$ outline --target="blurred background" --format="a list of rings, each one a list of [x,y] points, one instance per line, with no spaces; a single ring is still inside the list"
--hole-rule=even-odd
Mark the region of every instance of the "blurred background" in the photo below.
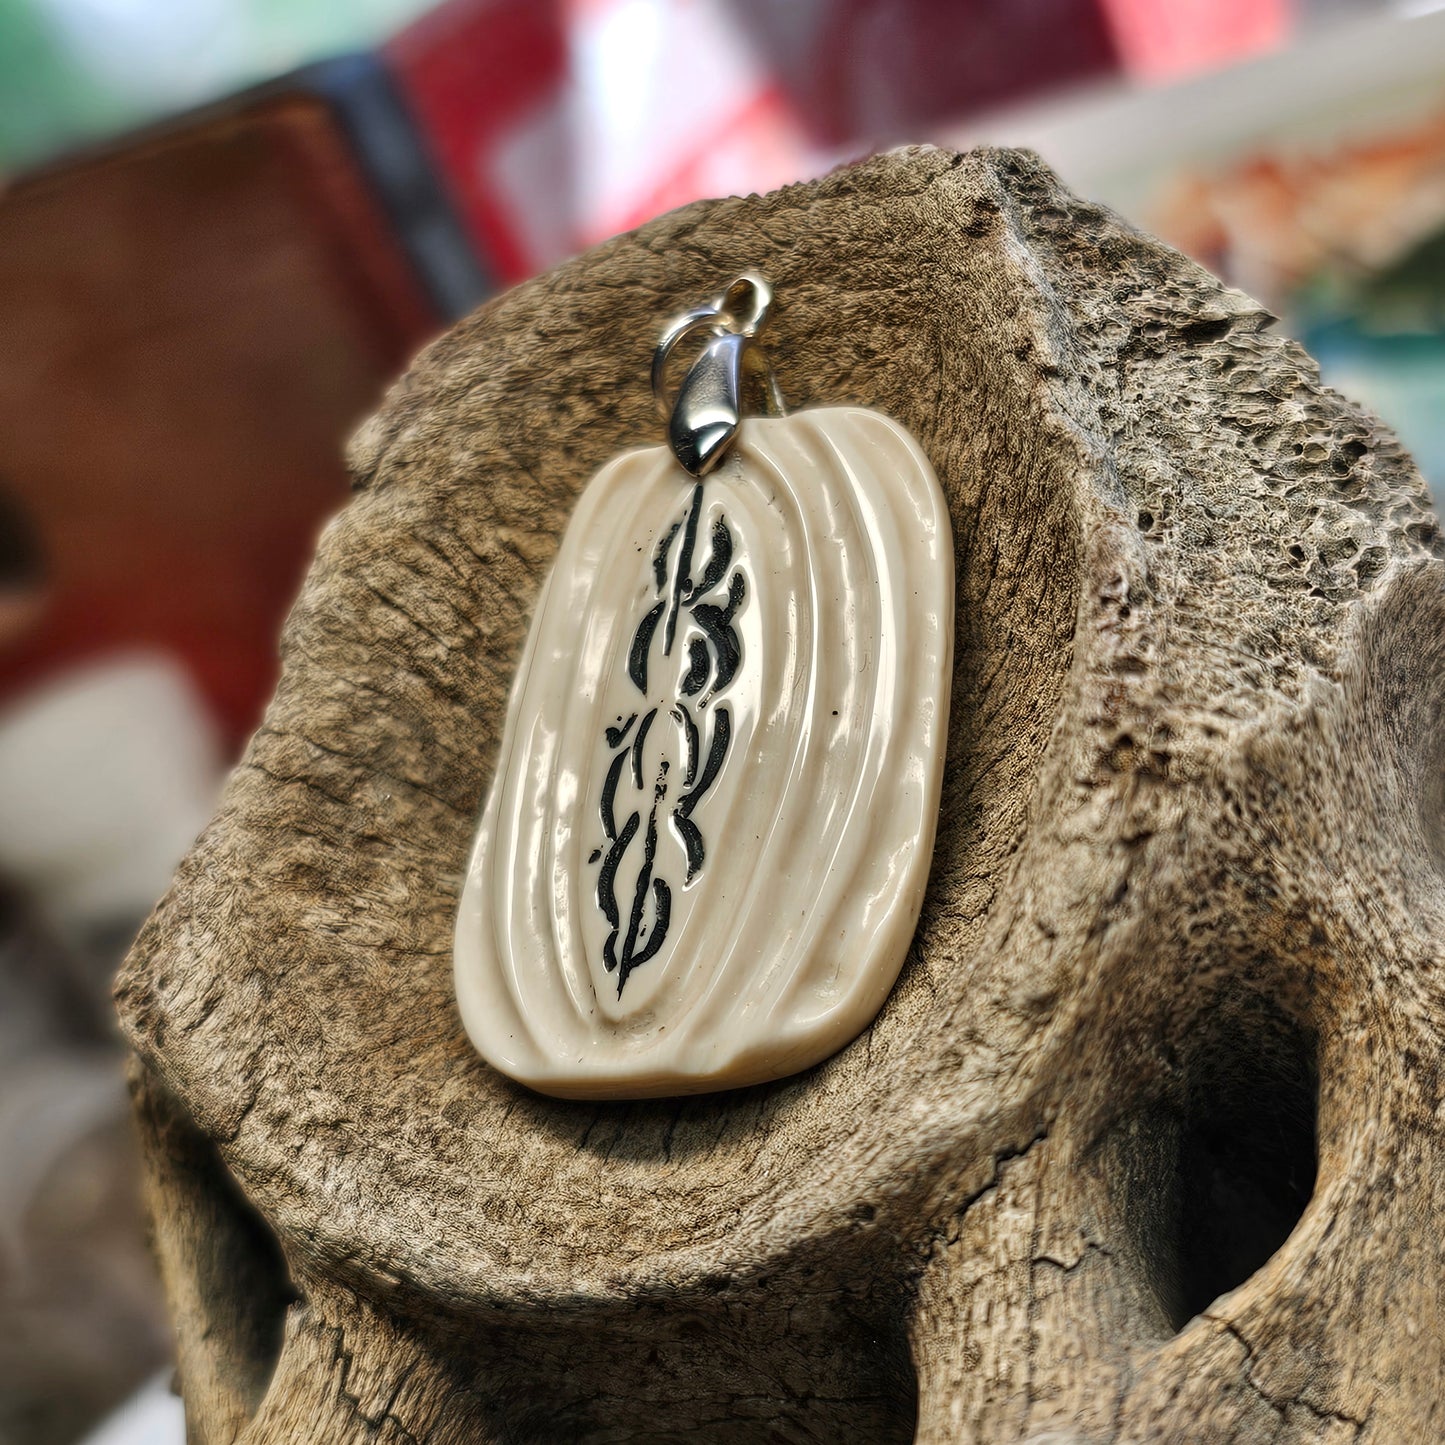
[[[1438,484],[1445,475],[1445,0],[448,0],[0,0],[0,1445],[181,1441],[179,1407],[166,1391],[167,1329],[148,1258],[108,983],[117,960],[212,806],[221,777],[257,720],[276,673],[275,637],[322,521],[345,501],[342,442],[420,345],[490,293],[695,197],[768,189],[903,141],[1022,144],[1038,149],[1074,188],[1163,236],[1265,302],[1320,360],[1328,380],[1385,416]]]

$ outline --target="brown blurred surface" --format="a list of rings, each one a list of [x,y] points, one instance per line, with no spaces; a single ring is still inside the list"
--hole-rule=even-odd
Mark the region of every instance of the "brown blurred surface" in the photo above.
[[[325,101],[303,94],[269,99],[21,181],[0,202],[0,475],[33,514],[48,550],[55,587],[48,616],[24,648],[0,660],[0,695],[58,665],[120,644],[155,642],[180,654],[235,741],[249,728],[273,678],[275,635],[321,521],[345,496],[340,451],[345,435],[438,322],[371,194]]]
[[[0,705],[32,707],[29,687],[111,654],[139,649],[168,654],[188,672],[233,749],[254,724],[275,677],[277,633],[323,520],[345,500],[342,443],[412,353],[439,325],[328,104],[319,95],[277,89],[19,182],[0,198],[0,484],[38,536],[44,584],[14,594],[15,619],[0,642]],[[165,1361],[169,1335],[145,1239],[120,1047],[110,1023],[109,972],[152,897],[140,898],[93,958],[76,956],[72,937],[0,876],[0,1445],[58,1445],[75,1439]],[[127,763],[99,717],[93,743],[103,768]],[[26,818],[0,817],[11,842],[27,834]]]

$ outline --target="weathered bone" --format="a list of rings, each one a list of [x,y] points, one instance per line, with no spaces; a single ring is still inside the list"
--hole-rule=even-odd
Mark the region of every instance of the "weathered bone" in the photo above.
[[[1320,385],[1314,366],[1247,298],[1061,188],[1027,155],[907,151],[772,195],[687,207],[498,299],[429,348],[353,446],[358,496],[331,527],[285,633],[283,681],[217,815],[135,948],[118,989],[137,1069],[159,1253],[177,1318],[182,1377],[195,1442],[854,1441],[1431,1440],[1443,1437],[1441,1083],[1445,619],[1441,541],[1414,466],[1374,420]],[[747,266],[778,286],[769,349],[791,402],[876,406],[919,437],[950,498],[957,550],[957,648],[947,775],[931,884],[911,958],[874,1027],[828,1062],[792,1080],[719,1096],[599,1106],[538,1097],[486,1068],[462,1034],[450,986],[452,912],[529,613],[579,487],[604,459],[655,434],[646,360],[659,321]]]

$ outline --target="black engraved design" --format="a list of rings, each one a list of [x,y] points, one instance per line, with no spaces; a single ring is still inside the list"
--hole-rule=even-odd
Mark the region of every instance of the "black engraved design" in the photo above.
[[[731,710],[715,698],[738,674],[742,650],[735,620],[746,593],[744,573],[733,567],[734,539],[723,515],[715,516],[708,534],[706,558],[699,571],[698,544],[704,509],[703,484],[693,488],[686,512],[660,537],[651,562],[656,598],[637,625],[627,656],[627,674],[643,700],[640,709],[605,729],[605,743],[611,754],[598,807],[604,842],[590,854],[589,862],[600,862],[595,899],[610,928],[602,951],[605,968],[616,973],[619,999],[631,973],[656,956],[664,944],[671,921],[675,882],[666,877],[669,863],[677,865],[685,888],[701,874],[707,860],[707,841],[693,815],[724,767],[732,736]],[[617,895],[618,874],[634,845],[640,846],[640,863],[626,908]],[[645,775],[647,741],[661,713],[673,731],[659,734],[662,756],[652,774]],[[666,756],[670,745],[676,746],[677,759]]]

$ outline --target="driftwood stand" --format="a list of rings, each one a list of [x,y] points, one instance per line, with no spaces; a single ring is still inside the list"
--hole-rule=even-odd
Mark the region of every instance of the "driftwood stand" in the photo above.
[[[1249,299],[1061,187],[1026,154],[899,152],[777,194],[689,206],[496,300],[426,351],[352,447],[357,496],[330,528],[284,634],[282,683],[211,824],[138,942],[118,985],[146,1148],[156,1243],[178,1328],[180,1372],[194,1442],[817,1442],[1434,1441],[1445,1438],[1445,1123],[1440,1056],[1445,1012],[1445,598],[1440,537],[1415,467],[1375,420],[1321,385],[1314,365]],[[452,911],[530,611],[578,489],[604,458],[657,437],[646,369],[659,322],[746,266],[764,269],[779,290],[769,349],[792,403],[862,403],[897,417],[923,442],[949,497],[957,548],[957,657],[939,840],[921,925],[900,981],[872,1029],[826,1064],[778,1085],[677,1101],[577,1105],[533,1095],[483,1066],[462,1035],[450,981]]]

